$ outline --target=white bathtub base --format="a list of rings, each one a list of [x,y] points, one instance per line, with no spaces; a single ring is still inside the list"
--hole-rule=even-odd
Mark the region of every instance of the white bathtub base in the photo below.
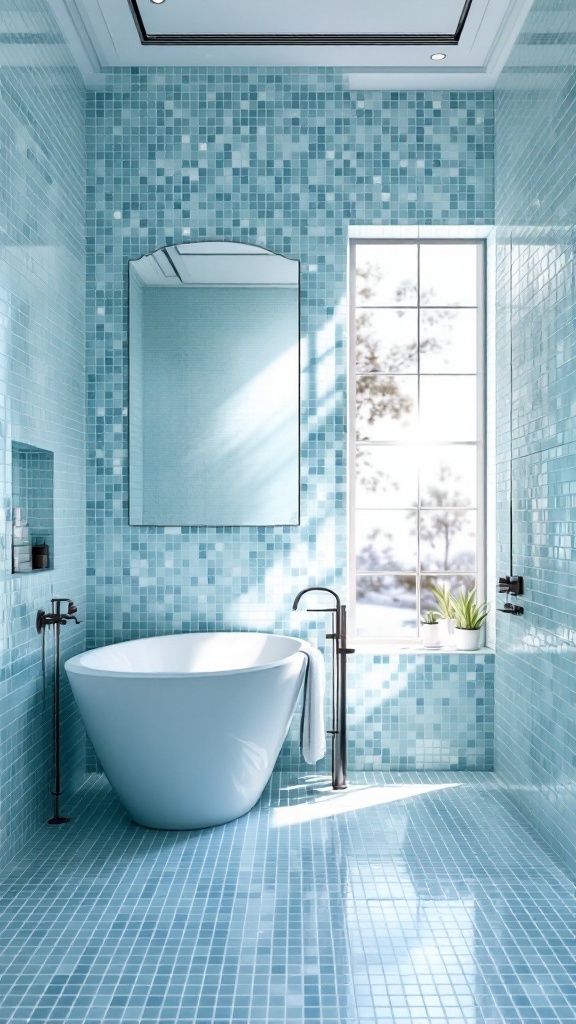
[[[89,738],[111,784],[133,821],[146,827],[170,830],[193,830],[224,824],[247,813],[258,801],[269,778],[290,725],[307,663],[298,638],[243,633],[235,634],[197,634],[132,641],[80,655],[67,661],[66,668]],[[240,665],[235,669],[220,669],[223,653],[226,661]],[[261,664],[247,665],[246,660],[256,655]],[[216,671],[205,671],[211,657]],[[176,668],[192,669],[177,673]],[[205,670],[194,671],[196,664]]]

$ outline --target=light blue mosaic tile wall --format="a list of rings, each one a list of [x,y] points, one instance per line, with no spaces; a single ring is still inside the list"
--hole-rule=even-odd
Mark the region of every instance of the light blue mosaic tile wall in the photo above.
[[[44,0],[1,0],[0,9],[0,331],[2,354],[0,365],[0,470],[3,524],[0,539],[0,865],[7,861],[50,811],[51,713],[50,700],[43,701],[39,638],[34,627],[37,608],[48,608],[51,595],[74,597],[84,619],[85,605],[84,267],[85,257],[84,182],[85,168],[84,123],[84,89]],[[11,574],[12,440],[54,451],[55,509],[54,572],[20,576]],[[63,699],[64,770],[69,789],[73,789],[83,774],[85,737],[65,687]],[[84,627],[65,628],[63,635],[64,655],[84,649]]]
[[[575,727],[576,625],[576,437],[574,400],[576,385],[574,226],[576,211],[574,129],[576,110],[576,10],[571,0],[536,0],[496,90],[497,177],[499,425],[499,524],[500,570],[507,570],[509,555],[508,520],[510,453],[512,458],[514,569],[525,576],[524,619],[499,618],[497,640],[496,739],[498,775],[507,791],[570,868],[576,871],[576,731]],[[510,351],[513,386],[510,394]]]
[[[348,682],[348,760],[352,769],[361,764],[368,770],[391,770],[398,771],[418,769],[464,770],[492,770],[494,763],[494,653],[471,654],[404,652],[389,654],[358,654],[350,659]],[[293,770],[301,766],[298,733],[295,728],[284,745],[277,766]],[[329,750],[327,758],[318,764],[319,769],[330,771]]]
[[[324,584],[346,593],[346,269],[348,224],[484,224],[493,222],[493,104],[488,93],[350,93],[339,69],[175,68],[171,69],[114,69],[88,98],[88,530],[89,644],[95,646],[143,635],[187,630],[250,629],[300,633],[322,641],[324,623],[290,613],[294,593],[307,584]],[[302,261],[302,525],[297,528],[128,528],[126,262],[167,243],[218,238],[258,244]],[[385,660],[363,656],[351,668],[351,767],[491,767],[492,734],[488,714],[493,668],[491,655],[479,654],[471,661],[451,654],[444,677],[432,655],[397,659],[393,678]],[[280,760],[285,767],[299,765],[296,724]]]

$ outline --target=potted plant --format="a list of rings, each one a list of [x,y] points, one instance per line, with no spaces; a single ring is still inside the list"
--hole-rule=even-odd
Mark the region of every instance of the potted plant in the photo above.
[[[442,646],[454,648],[455,642],[455,638],[454,634],[455,626],[455,622],[454,601],[449,583],[445,582],[441,587],[431,585],[431,590],[435,598],[438,609],[439,619],[439,627],[440,639]]]
[[[457,597],[453,599],[453,603],[456,622],[455,630],[456,650],[467,651],[479,650],[480,645],[481,627],[488,614],[489,606],[485,603],[476,603],[476,587],[469,590],[462,587]]]
[[[434,611],[429,611],[421,623],[421,635],[424,647],[429,648],[439,648],[441,645],[439,627],[439,621],[440,617],[438,613]]]

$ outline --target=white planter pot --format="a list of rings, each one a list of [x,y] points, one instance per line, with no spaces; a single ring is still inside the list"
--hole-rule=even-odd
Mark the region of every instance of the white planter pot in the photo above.
[[[438,622],[434,624],[428,623],[422,623],[420,629],[424,648],[433,649],[439,649],[441,645],[440,631]]]
[[[455,628],[455,633],[456,649],[460,651],[475,651],[479,649],[481,645],[480,641],[481,633],[481,628],[475,629],[467,629]]]
[[[439,624],[440,638],[442,647],[451,649],[455,649],[455,627],[456,619],[440,619]]]

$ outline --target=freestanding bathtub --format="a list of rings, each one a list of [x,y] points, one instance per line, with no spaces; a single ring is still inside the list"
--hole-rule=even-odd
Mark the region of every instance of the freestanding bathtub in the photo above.
[[[291,721],[306,671],[307,659],[302,640],[285,636],[253,633],[202,633],[165,636],[124,642],[87,652],[67,660],[65,666],[86,730],[110,783],[135,823],[154,828],[188,830],[223,824],[246,813],[257,802],[271,774]]]

